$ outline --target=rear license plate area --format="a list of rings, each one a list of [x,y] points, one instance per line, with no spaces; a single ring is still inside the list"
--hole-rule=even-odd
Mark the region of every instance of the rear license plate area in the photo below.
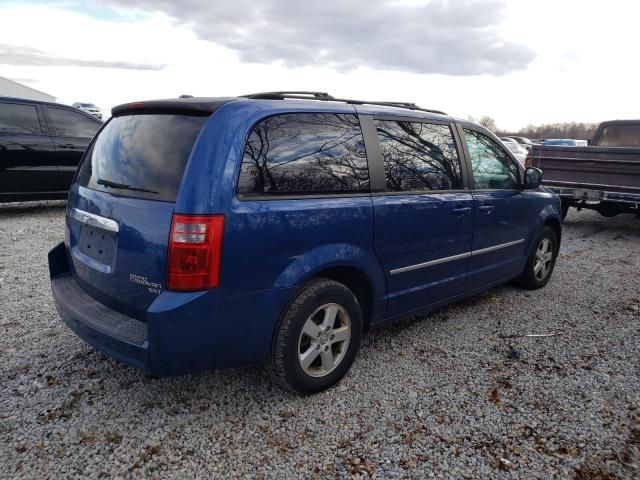
[[[78,249],[81,253],[95,261],[108,266],[112,265],[115,256],[116,246],[116,236],[99,229],[86,225],[82,225],[81,227],[78,245]]]

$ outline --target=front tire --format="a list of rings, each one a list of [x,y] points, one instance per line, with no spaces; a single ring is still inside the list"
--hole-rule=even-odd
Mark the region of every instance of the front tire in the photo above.
[[[350,368],[356,356],[360,344],[362,332],[362,314],[357,298],[345,285],[328,279],[318,279],[308,284],[297,294],[284,313],[274,337],[271,358],[271,372],[276,382],[286,389],[301,394],[313,394],[329,388],[337,384]]]
[[[524,270],[520,278],[520,285],[526,289],[538,289],[543,287],[548,283],[553,271],[558,253],[558,240],[555,232],[550,226],[544,226],[541,230],[535,244],[535,248],[527,260]]]

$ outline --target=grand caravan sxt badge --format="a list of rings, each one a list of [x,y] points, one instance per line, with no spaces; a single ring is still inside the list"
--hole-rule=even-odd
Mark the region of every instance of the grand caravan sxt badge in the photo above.
[[[129,274],[129,281],[133,283],[139,284],[147,287],[149,292],[157,295],[161,293],[162,289],[162,284],[154,282],[150,282],[146,277],[139,275],[133,274]]]

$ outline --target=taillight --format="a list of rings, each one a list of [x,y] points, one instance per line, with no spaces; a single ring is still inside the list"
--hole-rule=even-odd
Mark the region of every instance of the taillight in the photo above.
[[[168,290],[186,291],[210,289],[218,287],[220,282],[219,278],[222,246],[222,240],[224,229],[224,215],[190,215],[174,214],[173,216],[168,251],[167,286]]]

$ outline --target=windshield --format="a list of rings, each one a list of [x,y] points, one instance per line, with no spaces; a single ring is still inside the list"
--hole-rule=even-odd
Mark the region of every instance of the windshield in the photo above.
[[[139,114],[112,118],[99,134],[81,166],[78,179],[79,185],[91,189],[128,196],[168,201],[175,201],[184,170],[195,141],[208,117],[180,115]]]

